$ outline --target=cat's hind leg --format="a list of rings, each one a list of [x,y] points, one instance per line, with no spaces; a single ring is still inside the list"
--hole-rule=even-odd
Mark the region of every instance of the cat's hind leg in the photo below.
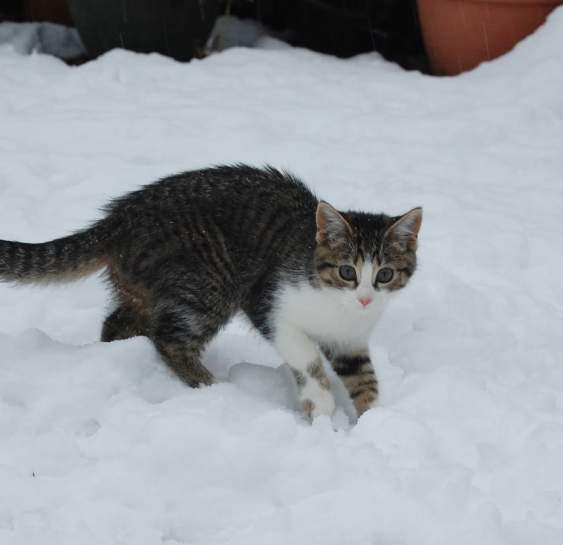
[[[172,371],[189,386],[194,387],[212,384],[214,380],[213,374],[201,363],[201,355],[206,345],[232,316],[236,308],[232,301],[232,294],[220,293],[216,288],[210,296],[208,287],[199,286],[186,282],[183,286],[158,295],[156,304],[152,314],[149,335],[164,360]]]
[[[104,342],[109,342],[117,340],[122,340],[137,336],[146,335],[146,325],[143,319],[125,305],[121,305],[110,314],[105,320],[102,328],[101,339]]]
[[[142,289],[140,285],[131,281],[129,277],[114,267],[110,267],[106,278],[112,286],[117,307],[105,320],[102,328],[101,341],[108,342],[126,339],[137,336],[147,336],[148,314],[146,290]]]

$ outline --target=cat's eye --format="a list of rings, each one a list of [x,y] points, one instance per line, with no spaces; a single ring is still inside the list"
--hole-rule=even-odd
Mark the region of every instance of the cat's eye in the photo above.
[[[355,268],[349,265],[343,265],[339,267],[338,271],[341,278],[346,281],[352,281],[356,280],[356,273]]]
[[[376,282],[381,283],[387,283],[391,281],[394,275],[394,270],[388,267],[384,267],[378,271],[376,279]]]

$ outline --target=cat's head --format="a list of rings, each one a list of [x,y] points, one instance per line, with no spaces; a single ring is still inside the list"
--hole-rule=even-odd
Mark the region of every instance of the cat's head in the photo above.
[[[422,208],[415,208],[401,216],[392,217],[381,214],[371,214],[359,212],[340,212],[322,200],[318,205],[316,216],[317,227],[315,257],[315,264],[319,285],[324,289],[338,290],[337,294],[342,304],[353,310],[368,312],[378,305],[387,295],[404,287],[414,273],[416,265],[417,236],[422,222]]]

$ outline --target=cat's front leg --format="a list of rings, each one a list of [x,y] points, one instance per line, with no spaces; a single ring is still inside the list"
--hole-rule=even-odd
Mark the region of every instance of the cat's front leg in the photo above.
[[[335,401],[330,389],[330,382],[325,372],[319,351],[316,344],[297,328],[288,324],[284,324],[277,328],[274,343],[279,352],[290,367],[296,380],[300,404],[305,415],[310,418],[322,415],[331,416],[335,409]]]
[[[334,370],[345,386],[355,406],[358,416],[374,406],[378,396],[378,383],[372,363],[367,348],[356,350],[341,350],[323,347],[323,351],[330,362]]]

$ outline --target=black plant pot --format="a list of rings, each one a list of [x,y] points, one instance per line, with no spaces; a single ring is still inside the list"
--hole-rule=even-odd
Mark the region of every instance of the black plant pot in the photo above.
[[[169,56],[181,61],[187,61],[202,51],[217,15],[219,0],[68,0],[73,19],[90,57],[95,57],[113,48],[120,47],[143,53],[156,52]]]

